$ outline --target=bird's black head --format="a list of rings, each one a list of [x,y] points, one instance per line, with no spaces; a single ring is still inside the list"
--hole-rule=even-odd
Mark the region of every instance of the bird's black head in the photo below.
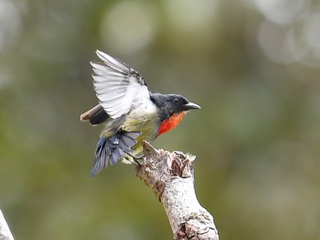
[[[193,109],[200,109],[200,106],[194,103],[190,102],[185,98],[182,96],[174,94],[168,94],[152,93],[151,95],[151,99],[160,110],[160,118],[165,119],[166,119],[173,115],[173,114],[182,112],[187,111]]]

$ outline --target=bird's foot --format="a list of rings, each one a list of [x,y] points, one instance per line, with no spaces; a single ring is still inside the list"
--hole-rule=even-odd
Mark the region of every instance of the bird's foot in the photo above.
[[[142,160],[144,156],[145,155],[139,156],[140,157],[134,155],[129,152],[127,152],[125,153],[129,156],[130,160],[128,158],[127,160],[131,162],[129,163],[138,164],[136,165],[141,166],[141,162],[140,164],[139,160]]]

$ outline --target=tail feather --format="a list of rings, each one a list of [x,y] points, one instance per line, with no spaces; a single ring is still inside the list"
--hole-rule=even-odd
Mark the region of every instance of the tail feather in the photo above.
[[[124,145],[128,146],[132,146],[136,144],[136,140],[133,138],[129,136],[124,135],[122,136],[121,137],[121,141],[122,141]]]
[[[126,153],[131,151],[133,146],[138,142],[134,139],[140,135],[141,135],[141,132],[127,132],[124,131],[116,133],[114,136],[107,138],[103,137],[98,141],[92,170],[90,176],[92,177],[99,173],[102,169],[107,167],[109,162],[112,165],[116,164],[118,160],[122,159]]]

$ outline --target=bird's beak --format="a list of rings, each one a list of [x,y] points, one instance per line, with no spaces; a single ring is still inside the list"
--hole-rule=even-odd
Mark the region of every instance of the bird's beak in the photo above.
[[[200,109],[202,108],[198,105],[194,103],[190,102],[188,103],[183,105],[183,109],[185,110],[196,109]]]

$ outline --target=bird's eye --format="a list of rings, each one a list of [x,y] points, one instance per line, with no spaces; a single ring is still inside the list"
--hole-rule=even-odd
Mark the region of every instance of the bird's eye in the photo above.
[[[175,104],[179,103],[179,99],[178,98],[174,98],[173,101]]]

